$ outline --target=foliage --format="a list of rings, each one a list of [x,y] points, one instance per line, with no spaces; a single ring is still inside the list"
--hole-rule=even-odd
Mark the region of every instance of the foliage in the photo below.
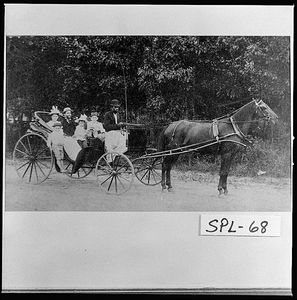
[[[58,101],[60,93],[62,92],[62,81],[57,72],[59,66],[65,57],[64,49],[61,47],[58,39],[54,37],[28,37],[19,37],[7,38],[6,69],[6,87],[7,107],[14,116],[24,113],[30,115],[36,110],[42,110],[51,107],[52,103],[63,104]]]
[[[288,120],[290,104],[289,37],[260,37],[238,36],[232,37],[172,36],[23,36],[21,37],[7,37],[6,69],[7,77],[7,102],[9,109],[14,113],[49,108],[54,104],[62,106],[69,105],[78,110],[89,110],[95,108],[102,112],[106,109],[111,98],[118,98],[124,103],[126,87],[129,110],[136,112],[140,109],[145,109],[160,117],[163,113],[165,119],[173,120],[185,117],[190,118],[211,118],[238,107],[237,100],[255,97],[261,98]],[[224,106],[226,102],[232,105]]]

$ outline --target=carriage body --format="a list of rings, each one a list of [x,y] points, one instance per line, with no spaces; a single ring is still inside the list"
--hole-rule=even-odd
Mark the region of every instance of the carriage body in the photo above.
[[[88,138],[88,147],[82,150],[77,156],[76,161],[72,161],[64,150],[64,166],[68,172],[65,175],[75,179],[80,179],[86,177],[95,169],[96,178],[100,186],[108,193],[122,194],[128,190],[131,186],[135,175],[142,183],[149,185],[155,185],[160,183],[161,175],[157,173],[154,169],[158,168],[158,172],[161,170],[160,159],[138,159],[148,153],[155,152],[157,143],[156,134],[157,129],[152,126],[133,124],[128,124],[126,129],[127,133],[126,145],[128,150],[125,154],[116,152],[110,153],[105,151],[104,144],[95,138]],[[44,182],[50,175],[54,167],[58,173],[60,171],[54,155],[47,145],[47,139],[52,130],[46,123],[51,120],[50,113],[42,111],[36,111],[34,114],[34,119],[30,122],[30,126],[26,133],[17,142],[14,149],[13,157],[15,168],[19,176],[24,182],[32,184],[38,184]],[[108,156],[112,156],[112,165],[108,160]],[[59,122],[63,117],[59,117]]]

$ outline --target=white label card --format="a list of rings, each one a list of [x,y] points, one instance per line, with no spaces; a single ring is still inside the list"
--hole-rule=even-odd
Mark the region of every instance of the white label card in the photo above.
[[[279,216],[261,215],[242,215],[238,214],[236,215],[210,214],[201,215],[200,224],[200,235],[209,235],[238,236],[258,236],[265,237],[280,236],[281,224],[281,217]]]

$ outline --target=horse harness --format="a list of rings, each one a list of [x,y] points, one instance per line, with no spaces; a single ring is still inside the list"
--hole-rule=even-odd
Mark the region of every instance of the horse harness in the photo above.
[[[234,132],[220,137],[219,134],[219,126],[218,128],[219,120],[215,118],[212,122],[212,129],[213,137],[214,137],[216,141],[210,140],[210,144],[208,145],[219,144],[224,141],[229,141],[224,139],[228,137],[236,135],[240,137],[240,139],[251,144],[252,144],[245,136],[240,129],[236,124],[232,118],[233,117],[229,117],[232,125],[233,127]],[[174,140],[177,128],[183,121],[182,119],[175,124],[171,137],[169,144],[170,145]],[[229,140],[231,142],[238,144],[245,147],[247,146],[246,144],[238,141]],[[191,146],[200,146],[199,145],[199,144],[195,144]],[[205,143],[204,142],[200,144],[201,145]],[[176,143],[174,146],[178,146]],[[197,147],[196,151],[197,149],[198,151],[199,147]],[[205,147],[205,144],[204,146],[201,147]]]
[[[236,110],[230,117],[229,115],[230,124],[231,122],[234,132],[235,133],[228,134],[224,136],[220,137],[219,136],[219,132],[218,125],[219,121],[218,119],[214,119],[212,125],[212,130],[214,138],[216,138],[217,142],[220,142],[220,139],[223,139],[232,135],[234,135],[238,136],[238,137],[249,145],[252,146],[253,144],[246,136],[241,130],[234,120],[233,117],[234,113],[238,112]],[[255,103],[257,107],[257,109],[259,109],[263,116],[263,119],[269,122],[270,118],[270,116],[265,115],[265,114],[261,108],[261,106],[262,100],[258,102],[256,100]],[[246,147],[247,145],[243,143],[237,142]]]
[[[219,128],[218,123],[219,125],[219,121],[218,119],[214,119],[212,123],[212,128],[213,136],[219,144],[220,143],[223,141],[227,141],[225,139],[228,137],[236,135],[237,136],[242,140],[245,142],[246,142],[251,145],[253,143],[251,143],[240,129],[239,127],[234,121],[231,115],[229,118],[231,125],[232,123],[233,130],[234,132],[223,136],[219,136]],[[237,143],[245,147],[248,146],[244,143],[238,142],[239,141],[229,141]]]
[[[175,135],[177,127],[183,122],[183,120],[179,120],[181,121],[177,122],[173,130],[171,138],[169,144],[171,144],[173,142]],[[177,147],[177,144],[176,145]]]
[[[215,143],[227,142],[227,141],[235,143],[245,147],[249,146],[253,146],[253,144],[246,136],[241,130],[240,128],[235,121],[234,122],[233,115],[238,111],[236,111],[230,116],[231,115],[228,116],[234,132],[221,136],[219,134],[219,127],[220,119],[225,118],[223,117],[222,117],[218,119],[213,119],[211,129],[213,137],[216,140]],[[171,144],[174,140],[177,127],[184,121],[182,120],[181,120],[175,124],[169,144]],[[260,110],[263,115],[263,119],[264,119],[269,121],[270,117],[266,115],[265,114],[262,110],[261,107],[261,102],[259,102],[255,101],[257,106]],[[225,139],[227,138],[236,135],[242,142],[238,141],[231,140]],[[209,140],[210,144],[213,144],[213,140]],[[198,145],[194,145],[192,146],[197,146],[200,144],[196,144]],[[198,146],[197,150],[200,148]],[[174,145],[177,146],[177,144]]]

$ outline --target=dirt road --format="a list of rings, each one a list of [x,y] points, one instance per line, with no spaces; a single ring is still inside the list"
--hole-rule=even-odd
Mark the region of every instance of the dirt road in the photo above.
[[[12,164],[8,162],[6,166],[5,179],[5,211],[110,211],[114,212],[127,211],[163,212],[178,211],[185,212],[198,211],[291,211],[291,184],[290,179],[278,179],[261,176],[254,178],[242,178],[229,176],[228,180],[229,188],[229,196],[219,196],[217,192],[218,176],[195,172],[181,172],[173,171],[172,181],[175,191],[170,193],[161,193],[161,186],[145,186],[135,178],[132,186],[129,191],[122,195],[107,195],[101,190],[96,181],[93,173],[87,177],[79,180],[73,179],[64,174],[59,174],[54,170],[46,181],[38,185],[25,184],[17,175]]]

